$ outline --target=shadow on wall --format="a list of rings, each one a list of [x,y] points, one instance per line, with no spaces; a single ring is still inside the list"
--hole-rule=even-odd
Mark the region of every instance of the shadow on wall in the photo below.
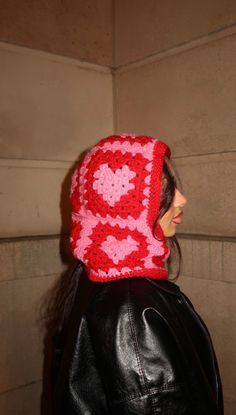
[[[53,386],[58,372],[68,325],[69,316],[73,305],[79,282],[80,284],[80,293],[82,289],[84,293],[84,298],[86,298],[88,289],[85,278],[80,278],[80,273],[75,271],[78,267],[78,263],[73,256],[70,249],[69,232],[71,221],[70,191],[72,175],[79,163],[82,161],[88,150],[84,150],[76,161],[71,167],[64,178],[61,189],[60,207],[61,215],[61,227],[59,251],[62,263],[66,265],[66,269],[51,288],[45,295],[42,300],[40,308],[40,325],[45,333],[44,338],[43,375],[41,403],[41,415],[52,415],[52,396]]]

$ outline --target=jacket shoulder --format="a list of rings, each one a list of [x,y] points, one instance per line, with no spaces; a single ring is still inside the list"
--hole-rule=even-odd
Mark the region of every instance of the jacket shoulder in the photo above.
[[[105,310],[119,313],[120,309],[125,306],[134,306],[141,311],[145,308],[152,305],[159,306],[160,310],[165,308],[166,301],[163,299],[175,299],[181,295],[179,287],[173,283],[167,280],[160,280],[156,281],[148,278],[138,277],[129,278],[118,280],[107,283],[95,283],[94,298],[91,304],[93,313],[95,308],[100,311]]]
[[[165,319],[165,297],[171,294],[153,286],[146,278],[133,278],[113,282],[98,288],[93,300],[87,317],[95,352],[98,357],[98,365],[111,396],[115,401],[149,395],[170,390],[173,397],[173,390],[181,388],[179,386],[181,369],[176,358],[174,340]]]

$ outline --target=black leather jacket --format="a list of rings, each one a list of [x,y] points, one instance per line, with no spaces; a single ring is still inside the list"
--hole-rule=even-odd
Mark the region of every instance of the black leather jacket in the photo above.
[[[57,349],[57,362],[58,368],[54,393],[54,413],[66,415],[132,415],[136,414],[151,415],[157,414],[170,415],[223,415],[222,391],[218,368],[211,340],[207,328],[186,297],[174,283],[166,280],[161,281],[138,277],[119,280],[106,283],[90,283],[90,290],[88,296],[84,298],[79,288],[76,296],[68,330],[62,347]]]

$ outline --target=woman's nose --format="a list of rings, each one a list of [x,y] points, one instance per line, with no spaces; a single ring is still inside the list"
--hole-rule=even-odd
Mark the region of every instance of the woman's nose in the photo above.
[[[175,192],[174,202],[174,206],[177,207],[183,207],[185,206],[187,202],[187,199],[177,188]]]

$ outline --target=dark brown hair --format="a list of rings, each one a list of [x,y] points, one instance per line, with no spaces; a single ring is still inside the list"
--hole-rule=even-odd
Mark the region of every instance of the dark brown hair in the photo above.
[[[157,224],[171,206],[173,202],[175,194],[175,191],[177,187],[177,182],[178,176],[175,177],[171,172],[166,161],[164,161],[163,169],[162,182],[162,188],[160,202],[160,207],[159,214],[157,220]],[[176,280],[179,276],[181,267],[182,257],[181,249],[176,236],[174,236],[165,238],[170,249],[170,253],[169,257],[167,261],[167,266],[172,280]]]

